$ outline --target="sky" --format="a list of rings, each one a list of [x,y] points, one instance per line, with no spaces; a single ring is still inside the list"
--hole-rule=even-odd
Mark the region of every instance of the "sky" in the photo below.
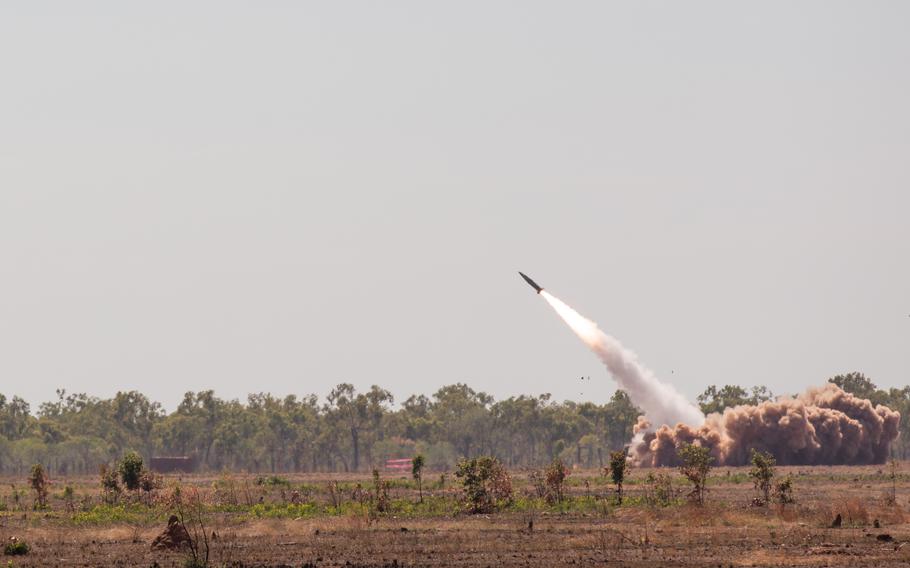
[[[53,399],[58,388],[105,397],[137,388],[173,411],[185,391],[213,389],[222,397],[243,399],[251,392],[324,395],[339,382],[387,387],[398,400],[460,381],[494,396],[552,393],[554,399],[605,402],[617,386],[599,362],[516,273],[524,272],[637,352],[644,363],[691,399],[711,384],[767,385],[776,393],[796,393],[837,373],[861,370],[883,388],[910,384],[910,35],[906,33],[910,4],[902,2],[243,2],[8,2],[0,8],[0,392],[36,403]]]

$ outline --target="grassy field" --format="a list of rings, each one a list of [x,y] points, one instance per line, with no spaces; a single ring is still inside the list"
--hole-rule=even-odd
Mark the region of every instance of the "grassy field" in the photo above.
[[[282,476],[228,475],[166,476],[162,487],[150,495],[123,494],[116,500],[103,498],[97,476],[52,480],[49,505],[44,511],[33,509],[34,495],[25,478],[3,478],[0,483],[0,537],[7,543],[12,536],[30,545],[28,555],[2,557],[11,566],[186,566],[187,552],[153,550],[150,543],[164,529],[169,516],[178,511],[204,522],[212,566],[589,566],[604,564],[626,566],[905,566],[910,562],[910,515],[910,475],[901,472],[893,481],[886,466],[844,467],[778,467],[777,476],[792,476],[796,503],[784,506],[753,506],[755,491],[745,468],[717,468],[712,471],[706,505],[701,508],[686,502],[686,483],[671,470],[631,470],[622,506],[616,503],[612,485],[598,471],[576,471],[569,476],[563,501],[549,503],[540,497],[525,472],[513,472],[514,499],[493,514],[466,514],[460,486],[451,474],[426,473],[421,504],[416,483],[406,477],[382,476],[389,497],[378,507],[370,475],[316,474]],[[673,474],[673,495],[659,503],[646,477],[652,472]],[[843,522],[838,529],[830,526],[839,513]],[[895,484],[897,504],[889,502]],[[901,464],[900,471],[910,472],[910,464]]]

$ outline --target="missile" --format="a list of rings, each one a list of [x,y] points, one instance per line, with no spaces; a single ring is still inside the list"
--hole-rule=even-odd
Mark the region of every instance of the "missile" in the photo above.
[[[543,288],[536,283],[529,277],[523,273],[519,271],[520,276],[533,288],[534,288],[539,295]]]

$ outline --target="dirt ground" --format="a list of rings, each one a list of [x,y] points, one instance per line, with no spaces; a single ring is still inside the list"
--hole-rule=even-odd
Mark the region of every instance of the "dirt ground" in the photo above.
[[[608,506],[595,512],[513,511],[491,515],[461,515],[414,518],[344,516],[297,519],[263,519],[216,513],[208,525],[212,535],[210,561],[212,566],[470,566],[498,568],[516,566],[777,566],[910,566],[910,481],[901,476],[897,483],[897,506],[886,502],[892,484],[882,467],[780,468],[779,475],[793,474],[796,504],[783,507],[751,507],[754,490],[739,468],[717,468],[711,482],[706,506],[681,505],[668,507]],[[1,518],[0,538],[19,537],[32,545],[30,555],[0,558],[14,566],[186,566],[186,553],[154,551],[149,545],[164,525],[71,526],[52,516],[7,511]],[[585,473],[579,472],[569,490],[575,494],[592,491],[592,483],[583,484]],[[325,476],[292,476],[294,481],[320,482]],[[830,527],[838,513],[843,521],[839,528]],[[194,480],[204,487],[211,479],[201,477]],[[643,478],[648,470],[637,470],[635,478]],[[628,495],[640,490],[632,483]]]

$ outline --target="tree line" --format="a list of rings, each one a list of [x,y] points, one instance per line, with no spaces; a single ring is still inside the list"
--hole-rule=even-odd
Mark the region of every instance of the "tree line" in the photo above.
[[[331,471],[362,472],[381,465],[388,459],[424,455],[428,468],[451,470],[460,458],[484,455],[496,456],[509,468],[539,467],[558,458],[568,464],[602,468],[610,459],[610,452],[622,449],[632,436],[632,429],[640,412],[621,389],[605,404],[552,401],[550,395],[512,397],[499,401],[464,384],[445,385],[431,396],[413,395],[396,406],[391,392],[375,385],[362,393],[348,383],[338,384],[322,402],[316,395],[277,397],[267,393],[250,394],[246,401],[219,399],[212,390],[186,393],[175,411],[166,414],[161,405],[138,391],[121,392],[107,399],[57,390],[56,401],[42,403],[34,413],[26,400],[0,395],[0,473],[23,475],[36,463],[43,463],[51,475],[97,473],[101,465],[115,462],[131,450],[147,458],[155,456],[191,456],[204,471],[294,472]],[[830,379],[844,389],[900,411],[906,417],[910,411],[910,388],[881,390],[858,372]],[[710,387],[697,398],[704,412],[722,411],[724,407],[770,400],[772,394],[763,386],[749,390],[736,386]],[[907,446],[899,440],[895,449],[898,457],[907,457]]]
[[[43,463],[51,475],[96,473],[101,465],[115,462],[128,451],[136,451],[147,459],[153,456],[192,456],[200,470],[265,472],[364,471],[381,466],[388,459],[423,454],[430,469],[451,469],[461,456],[496,455],[511,468],[536,466],[560,457],[588,466],[602,466],[605,451],[621,447],[630,437],[639,412],[624,391],[617,391],[606,404],[551,401],[550,395],[512,397],[499,401],[464,384],[445,385],[430,397],[414,394],[395,407],[392,393],[376,385],[362,393],[346,382],[335,387],[323,402],[314,395],[277,397],[267,393],[250,394],[245,401],[221,399],[213,391],[187,392],[174,412],[165,413],[161,405],[137,391],[121,392],[108,399],[57,390],[57,400],[41,404],[35,413],[24,399],[0,395],[0,473],[25,474],[34,463]]]

